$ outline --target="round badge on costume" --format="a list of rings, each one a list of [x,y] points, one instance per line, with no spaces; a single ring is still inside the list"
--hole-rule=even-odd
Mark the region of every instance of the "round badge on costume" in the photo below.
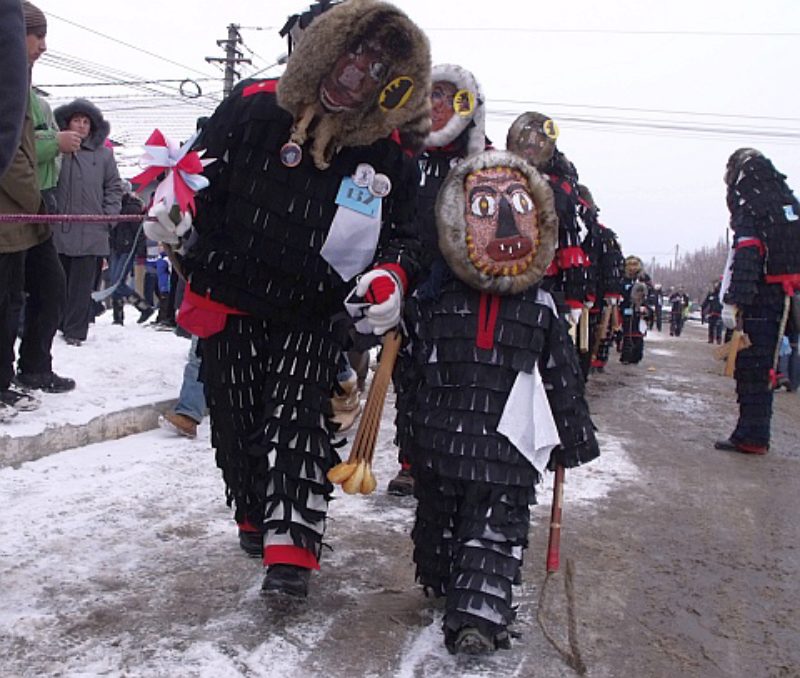
[[[288,142],[281,147],[279,154],[282,164],[291,168],[298,166],[302,159],[302,148],[297,144],[293,142]]]
[[[388,83],[381,93],[379,99],[379,105],[381,110],[386,113],[393,111],[402,107],[407,103],[413,92],[414,88],[414,84],[413,79],[407,76],[399,76]]]
[[[375,170],[369,163],[362,163],[357,166],[353,176],[353,183],[360,188],[366,188],[371,185],[376,175]]]
[[[456,92],[453,101],[453,107],[455,112],[462,117],[469,117],[473,112],[475,108],[475,96],[473,92],[467,89],[461,89]]]
[[[380,198],[386,197],[391,191],[392,186],[390,178],[384,174],[379,173],[375,175],[369,188],[370,193],[374,196]]]
[[[554,141],[557,140],[560,132],[558,126],[553,119],[546,119],[542,124],[542,128],[546,136]]]

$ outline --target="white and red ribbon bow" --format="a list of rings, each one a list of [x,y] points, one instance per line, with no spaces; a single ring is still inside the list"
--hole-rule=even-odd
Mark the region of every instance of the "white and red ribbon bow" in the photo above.
[[[153,198],[153,204],[162,201],[169,206],[177,205],[182,213],[188,210],[195,214],[194,194],[209,185],[209,180],[201,174],[205,166],[213,162],[213,159],[201,159],[198,153],[190,150],[200,132],[195,134],[181,146],[174,142],[155,129],[145,144],[145,152],[140,159],[139,164],[145,170],[130,181],[138,186],[137,193],[165,172],[167,176],[157,185]]]

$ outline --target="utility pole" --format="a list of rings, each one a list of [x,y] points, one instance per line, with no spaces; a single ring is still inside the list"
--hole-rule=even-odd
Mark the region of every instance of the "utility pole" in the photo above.
[[[230,94],[233,88],[235,78],[239,78],[241,74],[236,70],[235,66],[242,63],[249,64],[253,62],[249,59],[243,58],[243,53],[236,48],[242,41],[239,31],[240,26],[237,24],[229,24],[227,28],[228,32],[228,37],[224,40],[217,40],[217,46],[224,47],[226,57],[223,58],[215,57],[206,57],[205,60],[209,63],[225,63],[223,95],[226,97]]]
[[[678,265],[679,253],[679,244],[676,244],[675,248],[675,252],[674,267],[677,272]]]

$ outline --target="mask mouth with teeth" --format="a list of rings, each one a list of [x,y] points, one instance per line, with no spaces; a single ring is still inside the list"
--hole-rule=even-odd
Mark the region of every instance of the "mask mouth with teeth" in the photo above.
[[[554,211],[552,191],[536,170],[521,158],[507,151],[486,151],[463,161],[451,171],[438,196],[436,210],[440,248],[449,266],[460,279],[475,289],[496,294],[515,294],[539,282],[554,255],[557,232],[557,219]]]

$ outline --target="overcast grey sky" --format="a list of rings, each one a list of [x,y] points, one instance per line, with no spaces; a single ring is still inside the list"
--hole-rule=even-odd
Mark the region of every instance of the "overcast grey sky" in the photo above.
[[[674,0],[665,3],[648,0],[573,0],[569,4],[517,0],[397,0],[398,4],[429,34],[435,63],[452,62],[472,70],[483,86],[487,100],[488,134],[497,147],[504,147],[507,126],[523,110],[537,110],[552,116],[562,128],[558,146],[570,157],[601,208],[601,220],[619,234],[625,253],[666,262],[674,255],[676,244],[682,252],[713,244],[724,235],[727,222],[722,175],[728,154],[740,146],[754,146],[769,156],[795,189],[800,188],[800,119],[797,46],[800,35],[800,1],[794,0]],[[207,95],[195,102],[202,107],[128,88],[50,88],[55,103],[80,95],[95,99],[125,142],[140,143],[156,125],[186,136],[202,108],[209,109],[222,87],[220,70],[204,61],[204,56],[223,56],[215,41],[225,37],[227,23],[240,23],[247,55],[255,66],[242,68],[245,74],[269,65],[286,46],[276,34],[288,15],[309,5],[295,0],[187,0],[122,2],[115,0],[83,0],[79,3],[39,0],[39,6],[50,15],[48,42],[51,54],[33,71],[35,84],[90,82],[88,61],[96,72],[121,71],[141,79],[220,78],[198,81]],[[145,86],[175,94],[176,82]],[[126,42],[182,65],[155,58],[118,42]],[[72,25],[63,19],[118,39],[113,41]]]

